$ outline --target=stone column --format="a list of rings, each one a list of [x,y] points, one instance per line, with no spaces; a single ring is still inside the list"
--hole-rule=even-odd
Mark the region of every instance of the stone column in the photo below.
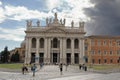
[[[36,47],[36,52],[35,63],[38,64],[39,64],[39,38],[37,38]]]
[[[80,39],[80,63],[83,64],[84,62],[84,39]]]
[[[32,38],[29,38],[28,43],[28,63],[30,63],[31,59],[31,42]]]
[[[71,64],[74,64],[74,38],[72,38],[71,41],[71,48],[72,52],[71,57]]]
[[[47,64],[47,50],[48,52],[47,48],[48,44],[47,40],[49,39],[45,38],[44,47],[44,63]]]
[[[63,47],[62,45],[63,51],[63,53],[62,51],[63,55],[63,63],[66,64],[66,38],[63,38],[63,45],[62,43]]]
[[[82,62],[82,57],[81,54],[82,54],[81,47],[82,49],[81,41],[81,37],[79,40],[79,64],[82,64],[81,60]]]
[[[82,39],[82,56],[84,60],[83,59],[83,63],[85,63],[85,51],[84,47],[85,49],[84,43],[84,39]]]
[[[28,45],[29,41],[28,37],[26,37],[26,41],[25,54],[25,62],[23,63],[28,64],[28,58],[29,60],[28,53],[28,49],[29,51]]]
[[[51,39],[49,37],[47,41],[48,42],[47,47],[47,62],[49,65],[50,61],[50,56],[51,50],[50,52],[51,48]]]
[[[63,41],[61,37],[60,40],[60,63],[63,63],[63,51],[62,47]]]

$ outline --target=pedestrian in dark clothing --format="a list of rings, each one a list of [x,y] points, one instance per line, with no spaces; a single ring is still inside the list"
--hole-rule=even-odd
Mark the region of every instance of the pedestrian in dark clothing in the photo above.
[[[82,66],[83,65],[79,64],[79,68],[81,71]]]
[[[22,74],[24,74],[25,69],[25,65],[23,63],[22,70]]]
[[[23,64],[22,69],[22,74],[26,73],[25,72],[25,71],[28,72],[28,69],[25,64]]]
[[[35,76],[35,72],[37,67],[36,67],[35,63],[31,68],[31,69],[33,73],[33,78]]]
[[[82,67],[83,71],[85,67],[85,64],[83,64]]]
[[[40,63],[40,70],[43,66],[43,63]]]
[[[63,64],[61,62],[59,66],[61,75],[62,75],[63,68]]]
[[[86,67],[85,65],[84,70],[87,71],[87,66]]]

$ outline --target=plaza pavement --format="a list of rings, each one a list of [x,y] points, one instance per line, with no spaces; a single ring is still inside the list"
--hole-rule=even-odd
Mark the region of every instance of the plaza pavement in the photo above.
[[[4,72],[0,71],[0,80],[120,80],[120,73],[115,73],[105,74],[90,72],[88,71],[86,72],[82,70],[79,70],[78,66],[68,66],[67,70],[66,72],[66,67],[64,66],[63,70],[63,74],[61,75],[59,71],[59,66],[57,65],[49,65],[45,66],[41,69],[39,69],[39,65],[37,71],[34,78],[32,75],[32,74],[31,70],[29,73],[25,73],[24,76],[22,73],[18,72]]]

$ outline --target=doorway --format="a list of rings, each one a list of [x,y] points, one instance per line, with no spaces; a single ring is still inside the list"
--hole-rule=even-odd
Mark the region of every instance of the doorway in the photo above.
[[[44,61],[44,53],[39,53],[39,63],[43,63]]]
[[[76,53],[74,55],[74,60],[75,62],[73,63],[78,64],[79,64],[79,55],[80,54]]]
[[[31,63],[35,63],[35,53],[31,53]]]
[[[66,55],[67,59],[66,57],[67,61],[66,59],[67,63],[67,64],[71,64],[71,53],[67,53]]]

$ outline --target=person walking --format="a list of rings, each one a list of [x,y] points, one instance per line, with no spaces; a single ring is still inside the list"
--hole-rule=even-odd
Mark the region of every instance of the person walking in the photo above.
[[[63,68],[63,64],[61,62],[59,66],[61,75],[62,75]]]
[[[79,64],[79,68],[81,71],[82,66],[83,65]]]
[[[35,63],[31,68],[31,69],[33,73],[33,78],[35,76],[35,72],[37,67],[36,67]]]
[[[43,63],[40,63],[40,70],[43,66]]]
[[[23,63],[22,70],[22,74],[24,74],[25,70],[25,65]]]

